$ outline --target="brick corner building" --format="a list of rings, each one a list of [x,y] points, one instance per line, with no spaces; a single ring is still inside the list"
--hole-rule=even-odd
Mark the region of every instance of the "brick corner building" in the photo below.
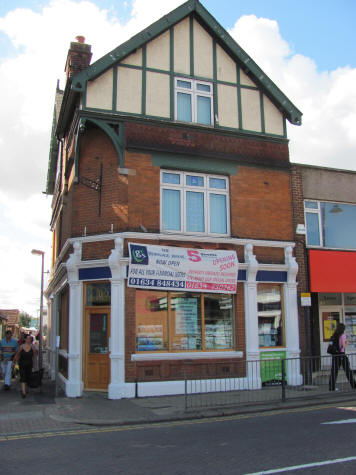
[[[190,0],[91,65],[91,48],[81,36],[71,43],[66,64],[67,80],[64,92],[57,88],[46,192],[52,195],[53,268],[46,293],[50,303],[50,347],[52,376],[58,364],[60,381],[69,397],[79,397],[85,389],[105,390],[111,399],[139,395],[178,394],[184,392],[184,379],[187,373],[208,379],[210,375],[240,380],[244,388],[261,388],[264,381],[260,371],[252,371],[249,364],[269,356],[299,358],[300,351],[296,277],[298,268],[293,252],[295,245],[290,166],[286,122],[301,125],[301,113],[197,0]],[[298,365],[286,372],[290,384],[302,384]],[[57,361],[56,344],[60,345]]]

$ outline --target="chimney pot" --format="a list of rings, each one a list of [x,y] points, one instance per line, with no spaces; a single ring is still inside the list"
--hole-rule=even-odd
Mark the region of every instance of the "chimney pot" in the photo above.
[[[85,37],[80,35],[79,35],[74,38],[78,41],[77,42],[84,44],[85,42]]]

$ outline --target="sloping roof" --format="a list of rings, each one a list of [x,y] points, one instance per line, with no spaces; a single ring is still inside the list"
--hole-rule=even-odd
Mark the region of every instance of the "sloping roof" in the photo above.
[[[0,319],[3,320],[7,320],[8,319],[6,315],[1,313],[0,311]]]
[[[95,62],[87,68],[73,77],[71,86],[72,90],[80,92],[84,90],[85,82],[95,78],[119,61],[123,59],[149,41],[158,36],[174,25],[182,20],[193,12],[207,28],[217,39],[238,63],[242,65],[244,70],[264,91],[285,115],[292,124],[300,125],[302,114],[294,105],[253,60],[235,41],[229,34],[201,4],[198,0],[189,0],[124,43]]]
[[[63,99],[63,91],[59,89],[59,82],[57,82],[57,87],[55,97],[55,103],[54,107],[52,125],[50,146],[48,168],[47,174],[46,193],[49,194],[53,194],[54,190],[57,163],[58,155],[58,141],[55,133],[56,131],[59,115]]]

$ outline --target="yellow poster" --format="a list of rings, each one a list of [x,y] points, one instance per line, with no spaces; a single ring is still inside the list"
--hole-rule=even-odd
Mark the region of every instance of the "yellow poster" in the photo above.
[[[324,341],[326,341],[330,340],[331,337],[335,330],[337,325],[337,321],[335,320],[324,320]]]

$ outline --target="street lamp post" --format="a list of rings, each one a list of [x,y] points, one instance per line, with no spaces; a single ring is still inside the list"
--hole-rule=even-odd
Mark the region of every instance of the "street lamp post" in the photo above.
[[[44,270],[44,256],[45,252],[40,250],[39,250],[34,249],[30,252],[35,255],[39,255],[42,257],[41,276],[41,284],[40,305],[40,318],[39,339],[39,370],[41,370],[42,369],[43,357],[42,358],[43,352],[43,292]]]

